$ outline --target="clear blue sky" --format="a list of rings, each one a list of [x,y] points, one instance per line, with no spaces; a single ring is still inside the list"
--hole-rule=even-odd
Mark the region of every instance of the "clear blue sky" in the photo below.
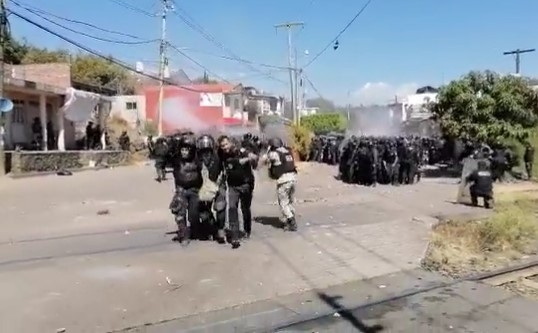
[[[514,71],[514,57],[501,55],[503,51],[538,47],[537,0],[486,1],[470,0],[431,1],[422,0],[374,0],[370,6],[340,38],[340,48],[336,51],[330,48],[306,70],[308,76],[323,96],[345,104],[349,93],[353,102],[382,102],[397,93],[404,93],[418,85],[436,85],[457,77],[472,69],[490,69],[505,73]],[[220,43],[241,57],[259,63],[287,66],[287,38],[284,31],[276,32],[273,25],[290,20],[306,22],[305,28],[294,36],[300,63],[305,63],[323,48],[347,23],[364,4],[365,0],[178,0],[174,1]],[[113,0],[16,0],[22,3],[68,18],[90,22],[101,27],[151,39],[160,38],[160,18],[149,17],[116,4]],[[193,49],[184,51],[212,71],[232,81],[239,81],[275,93],[288,95],[288,87],[259,73],[242,64],[205,54],[229,55],[182,22],[177,16],[171,13],[168,22],[168,38],[172,44]],[[105,54],[110,54],[134,65],[137,60],[158,61],[158,45],[121,45],[98,41],[63,30],[15,6],[8,0],[8,6],[63,34]],[[11,16],[13,34],[39,46],[68,48],[69,44]],[[173,68],[182,68],[193,77],[201,75],[204,70],[170,49],[170,63]],[[538,52],[522,55],[522,74],[538,77]],[[159,0],[119,0],[155,14],[159,7]],[[79,25],[58,21],[72,28],[110,39],[134,41],[125,37],[104,33]],[[276,70],[272,75],[284,81],[288,81],[288,73]],[[317,97],[311,87],[308,91],[309,97]],[[256,66],[259,70],[266,72],[271,69]]]

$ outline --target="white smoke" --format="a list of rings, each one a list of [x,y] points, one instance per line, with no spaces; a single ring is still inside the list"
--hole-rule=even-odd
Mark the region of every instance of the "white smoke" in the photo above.
[[[172,97],[164,99],[163,104],[163,120],[170,125],[178,129],[189,129],[195,132],[200,132],[208,130],[214,124],[208,124],[204,122],[195,115],[196,110],[194,110],[185,103],[181,97]]]

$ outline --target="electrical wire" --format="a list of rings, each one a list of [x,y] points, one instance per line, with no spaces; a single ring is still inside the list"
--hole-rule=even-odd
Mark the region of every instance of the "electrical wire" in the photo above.
[[[313,83],[306,74],[306,73],[303,72],[303,75],[306,80],[310,85],[312,88],[318,95],[321,99],[325,99]]]
[[[204,54],[215,57],[228,60],[239,62],[247,63],[258,66],[281,70],[289,70],[289,67],[271,65],[262,63],[253,62],[245,59],[235,58],[223,55],[220,55],[205,51],[202,50],[192,49],[189,48],[188,50],[194,52]]]
[[[108,33],[122,36],[140,40],[145,40],[144,38],[126,33],[99,27],[93,24],[86,22],[67,18],[54,14],[33,6],[23,3],[11,0],[11,2],[27,10],[32,10],[44,15],[46,15],[63,21],[82,25],[98,30]]]
[[[374,0],[368,0],[348,23],[336,36],[336,37],[331,40],[320,52],[316,54],[316,56],[311,59],[303,68],[305,68],[312,64],[315,61],[328,49],[342,36],[345,32],[361,15],[369,6],[372,2]]]
[[[119,0],[108,0],[120,6],[133,11],[144,15],[150,17],[157,17],[160,15],[158,14],[151,13],[145,10],[127,3],[123,1]]]
[[[12,3],[17,6],[24,9],[42,19],[61,28],[74,33],[100,41],[118,44],[129,45],[135,45],[148,44],[153,43],[159,41],[159,39],[140,41],[127,41],[115,40],[103,38],[82,32],[65,26],[40,14],[35,11],[31,9],[25,8],[15,2]]]
[[[140,73],[134,68],[118,60],[102,54],[85,46],[46,27],[22,15],[11,9],[6,9],[6,11],[24,21],[38,28],[63,40],[68,43],[97,57],[101,58],[117,65],[127,70],[152,79],[161,82],[161,79],[159,77],[144,73]],[[179,85],[167,80],[162,80],[162,82],[172,86],[175,86],[181,89],[189,91],[198,93],[202,93],[203,91]]]
[[[253,62],[243,59],[236,54],[225,46],[208,32],[185,10],[172,1],[176,10],[178,11],[173,11],[174,15],[177,17],[193,30],[197,32],[201,35],[207,40],[215,45],[219,48],[226,53],[230,55],[230,60],[234,60],[244,64],[248,68],[252,71],[262,73],[267,77],[273,80],[277,81],[281,83],[288,84],[288,83],[269,74],[264,72],[253,66]]]
[[[203,69],[208,73],[218,78],[227,83],[231,83],[231,82],[213,72],[209,69],[196,60],[194,59],[184,52],[179,48],[169,43],[166,44],[178,53]]]

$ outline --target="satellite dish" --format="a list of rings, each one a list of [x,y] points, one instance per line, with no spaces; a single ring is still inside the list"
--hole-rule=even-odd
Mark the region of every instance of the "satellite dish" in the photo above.
[[[12,101],[9,99],[4,98],[0,98],[0,113],[7,113],[13,110],[14,105]]]
[[[309,55],[309,50],[305,50],[304,53],[305,55]]]

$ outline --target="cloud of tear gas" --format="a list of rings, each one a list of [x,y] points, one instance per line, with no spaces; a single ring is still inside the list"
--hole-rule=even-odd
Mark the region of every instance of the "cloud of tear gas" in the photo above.
[[[369,82],[356,91],[352,96],[353,103],[361,106],[352,107],[350,114],[350,131],[354,134],[358,134],[370,136],[396,136],[402,134],[402,125],[401,127],[402,113],[401,106],[395,105],[396,100],[401,101],[409,95],[415,93],[418,85],[414,83],[408,83],[396,86],[381,82]]]
[[[209,124],[201,119],[197,115],[197,110],[193,108],[180,97],[170,97],[163,100],[163,120],[168,128],[181,129],[188,129],[194,132],[201,132],[209,130],[215,124]]]
[[[401,109],[396,106],[361,106],[353,109],[353,113],[350,122],[350,130],[353,134],[357,134],[369,136],[397,136],[402,134],[401,113]]]
[[[351,95],[353,104],[358,105],[385,105],[394,102],[395,98],[401,99],[411,94],[415,93],[419,86],[417,83],[406,83],[399,85],[393,85],[383,82],[368,82]]]
[[[282,123],[270,123],[265,126],[262,131],[262,139],[268,139],[278,137],[283,141],[285,145],[291,145],[292,141],[290,127]]]

